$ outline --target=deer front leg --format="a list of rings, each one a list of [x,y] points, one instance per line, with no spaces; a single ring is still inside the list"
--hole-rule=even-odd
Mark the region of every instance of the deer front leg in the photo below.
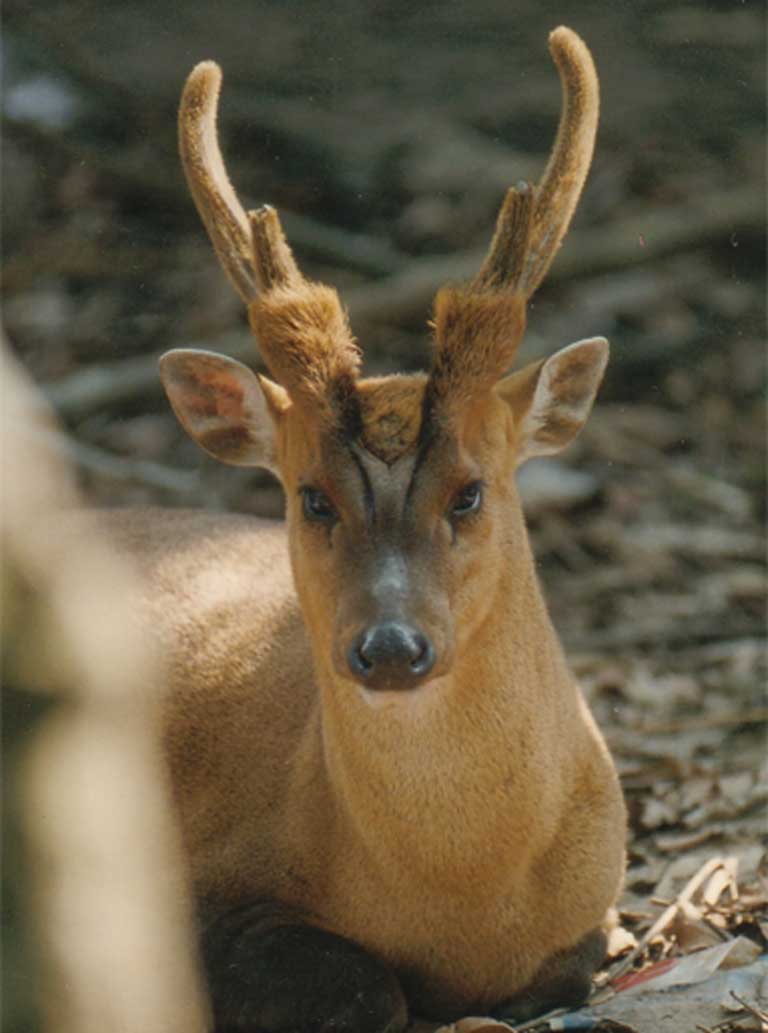
[[[522,992],[493,1010],[494,1016],[514,1022],[527,1021],[558,1007],[574,1007],[584,1002],[590,993],[592,976],[604,959],[606,950],[606,937],[602,929],[595,929],[584,937],[573,948],[558,953],[544,963],[531,982]]]
[[[209,985],[215,1033],[401,1033],[407,1022],[407,1009],[403,992],[394,973],[355,943],[319,928],[302,923],[297,916],[274,902],[260,901],[223,911],[206,904],[202,907],[201,951]]]

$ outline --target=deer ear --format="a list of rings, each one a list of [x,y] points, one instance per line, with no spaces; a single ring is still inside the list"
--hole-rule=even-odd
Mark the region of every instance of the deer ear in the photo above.
[[[561,450],[575,438],[585,423],[591,409],[607,363],[609,347],[606,339],[598,337],[576,342],[556,353],[547,360],[532,364],[500,381],[495,390],[513,410],[517,429],[518,465],[533,457],[551,455]]]
[[[164,354],[160,360],[161,379],[174,412],[186,431],[205,451],[223,462],[235,465],[265,467],[279,476],[277,461],[276,432],[277,423],[290,404],[287,393],[278,385],[231,358],[202,350],[174,349]]]

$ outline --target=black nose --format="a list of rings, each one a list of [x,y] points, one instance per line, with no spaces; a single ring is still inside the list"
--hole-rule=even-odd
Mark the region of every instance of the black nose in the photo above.
[[[367,627],[355,640],[348,653],[349,667],[354,677],[368,687],[376,689],[404,689],[411,688],[428,674],[435,662],[435,651],[429,640],[419,629],[393,620]]]

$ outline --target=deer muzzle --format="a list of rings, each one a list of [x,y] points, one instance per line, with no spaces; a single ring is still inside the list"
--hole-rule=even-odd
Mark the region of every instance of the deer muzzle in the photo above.
[[[353,680],[366,689],[377,691],[409,691],[442,672],[451,651],[447,646],[448,636],[429,596],[427,580],[412,568],[412,560],[401,547],[374,548],[367,557],[358,557],[356,576],[344,601],[339,616],[334,662],[338,673]]]

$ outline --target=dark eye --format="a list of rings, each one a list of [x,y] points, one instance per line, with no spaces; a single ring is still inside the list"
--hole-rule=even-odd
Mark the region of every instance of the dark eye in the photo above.
[[[450,516],[464,516],[477,511],[480,507],[482,503],[482,482],[476,481],[467,485],[457,493],[453,500],[450,511]]]
[[[300,489],[302,497],[304,517],[312,521],[332,521],[337,519],[337,513],[333,505],[325,493],[312,487],[304,487]]]

